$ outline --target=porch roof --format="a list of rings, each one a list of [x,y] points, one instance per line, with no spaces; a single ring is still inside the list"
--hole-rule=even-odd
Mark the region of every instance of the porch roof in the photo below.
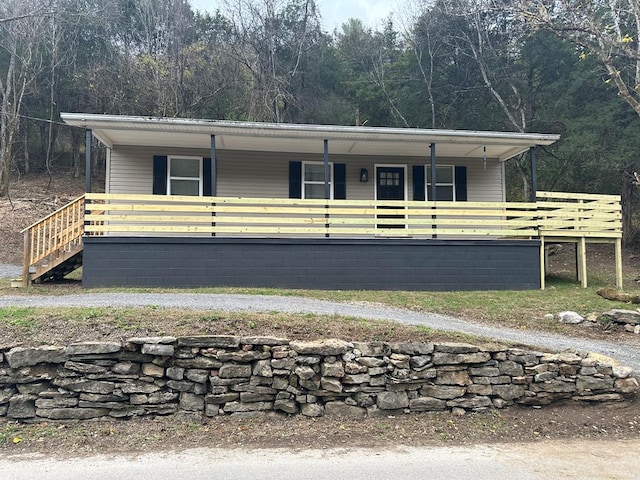
[[[495,158],[504,161],[526,151],[531,147],[549,145],[558,140],[561,136],[551,134],[456,130],[296,124],[283,124],[218,120],[167,118],[74,113],[62,113],[61,117],[69,125],[90,129],[99,141],[110,148],[119,145],[210,149],[210,135],[215,135],[217,148],[232,150],[310,153],[323,153],[323,140],[328,140],[330,154],[381,156],[429,156],[429,144],[435,143],[437,157],[474,158]]]

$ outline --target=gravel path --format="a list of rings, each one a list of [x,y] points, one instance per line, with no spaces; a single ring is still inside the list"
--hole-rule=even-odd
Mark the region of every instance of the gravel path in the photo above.
[[[615,358],[622,364],[627,365],[640,372],[640,348],[629,344],[619,344],[595,340],[563,336],[547,332],[527,331],[484,325],[442,315],[374,305],[363,303],[340,303],[301,297],[249,295],[205,294],[184,293],[170,294],[128,293],[86,293],[53,297],[43,296],[8,296],[0,297],[0,306],[67,307],[116,307],[149,306],[206,310],[307,313],[345,316],[397,322],[410,325],[420,325],[439,330],[463,332],[488,338],[559,350],[570,348],[580,351],[594,352]]]
[[[14,265],[0,263],[0,278],[13,278],[18,277],[22,275],[22,267]]]

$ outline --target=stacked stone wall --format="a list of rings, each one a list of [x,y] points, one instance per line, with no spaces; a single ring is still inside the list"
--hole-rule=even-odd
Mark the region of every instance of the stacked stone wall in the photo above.
[[[125,342],[82,342],[65,346],[17,347],[0,349],[0,416],[27,421],[40,420],[81,420],[103,417],[120,418],[188,412],[210,416],[273,411],[314,417],[329,414],[367,416],[460,409],[472,411],[516,405],[540,406],[560,401],[600,402],[621,401],[638,392],[638,382],[630,368],[611,366],[587,355],[569,352],[554,354],[508,348],[486,348],[462,343],[386,342],[348,342],[340,340],[298,341],[267,337],[211,336],[132,338]]]

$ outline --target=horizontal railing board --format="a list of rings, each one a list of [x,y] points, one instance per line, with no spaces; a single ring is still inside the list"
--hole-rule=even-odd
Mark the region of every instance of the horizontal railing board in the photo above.
[[[621,235],[621,218],[619,197],[583,194],[568,194],[540,192],[537,203],[443,202],[351,200],[319,200],[213,197],[100,194],[88,194],[87,198],[96,202],[87,204],[87,234],[131,233],[206,234],[273,235],[407,235],[455,235],[528,237],[545,235],[552,236],[608,237]]]

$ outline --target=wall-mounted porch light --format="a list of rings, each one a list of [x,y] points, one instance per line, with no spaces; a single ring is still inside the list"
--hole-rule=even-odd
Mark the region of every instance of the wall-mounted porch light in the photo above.
[[[368,182],[369,178],[368,171],[366,168],[362,168],[360,172],[360,182]]]

